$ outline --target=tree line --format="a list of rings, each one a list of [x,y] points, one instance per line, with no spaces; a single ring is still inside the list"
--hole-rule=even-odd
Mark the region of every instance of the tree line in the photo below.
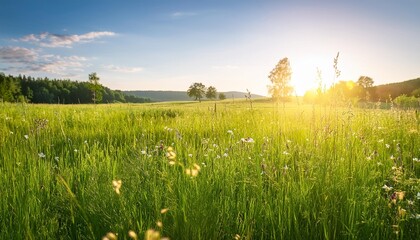
[[[191,85],[187,91],[187,95],[190,97],[195,98],[195,100],[197,100],[201,102],[201,99],[205,97],[210,100],[218,98],[219,100],[223,100],[226,99],[226,95],[223,93],[218,93],[216,88],[213,86],[206,87],[204,84],[195,82]]]
[[[127,95],[119,90],[112,90],[104,86],[99,83],[99,78],[95,72],[89,75],[89,82],[54,79],[44,78],[34,78],[30,76],[20,75],[18,76],[6,75],[0,71],[0,101],[9,102],[49,103],[72,104],[103,103],[113,103],[117,102],[126,103],[139,103],[152,102],[147,98],[143,98],[131,95]]]

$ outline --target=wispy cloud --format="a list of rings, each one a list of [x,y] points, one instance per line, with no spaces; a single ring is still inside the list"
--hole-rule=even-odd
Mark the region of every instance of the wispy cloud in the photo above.
[[[105,65],[104,68],[111,71],[123,73],[133,73],[143,71],[143,68],[139,67],[124,67],[112,65]]]
[[[32,43],[44,47],[49,47],[53,48],[60,47],[65,47],[70,48],[73,44],[78,43],[84,43],[91,42],[99,38],[109,36],[115,36],[117,33],[106,31],[101,32],[91,32],[79,35],[54,34],[46,32],[38,35],[34,34],[27,35],[17,40],[19,41]]]
[[[171,17],[174,18],[179,18],[190,17],[198,15],[196,12],[187,12],[177,11],[179,12],[175,12],[171,14]]]
[[[78,56],[62,56],[49,54],[45,55],[40,54],[37,50],[20,47],[0,47],[0,62],[4,63],[5,68],[1,70],[20,72],[18,73],[35,72],[42,72],[55,74],[60,75],[68,75],[73,72],[79,72],[83,71],[86,64],[87,58]]]

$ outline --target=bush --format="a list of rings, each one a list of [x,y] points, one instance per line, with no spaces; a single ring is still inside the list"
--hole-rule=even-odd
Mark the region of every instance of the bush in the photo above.
[[[404,95],[401,95],[396,98],[395,98],[394,102],[398,107],[406,109],[411,108],[419,108],[420,106],[420,99],[413,96],[409,97],[407,95],[403,94]]]

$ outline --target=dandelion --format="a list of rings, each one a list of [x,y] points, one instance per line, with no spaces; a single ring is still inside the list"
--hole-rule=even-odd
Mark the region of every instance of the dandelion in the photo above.
[[[38,156],[41,158],[45,158],[46,155],[42,152],[37,154],[39,155]]]
[[[131,239],[135,240],[139,239],[138,238],[137,234],[133,231],[131,229],[128,233],[128,235]]]
[[[25,140],[26,139],[29,139],[29,135],[24,135]]]
[[[115,191],[119,196],[120,193],[120,189],[122,185],[122,181],[120,180],[113,180],[112,183],[113,187]]]
[[[164,214],[169,211],[169,208],[163,208],[165,209],[161,209],[160,212],[162,214]]]

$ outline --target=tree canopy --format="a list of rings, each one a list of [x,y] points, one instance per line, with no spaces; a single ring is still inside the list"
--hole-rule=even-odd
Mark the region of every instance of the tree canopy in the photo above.
[[[0,101],[13,102],[48,103],[74,104],[81,103],[93,103],[91,87],[90,82],[82,82],[67,80],[63,80],[43,78],[35,78],[23,75],[15,76],[9,75],[7,77],[4,73],[0,73]],[[100,100],[96,98],[98,103],[128,102],[139,103],[150,102],[150,99],[127,95],[118,90],[112,90],[99,84],[98,91],[102,95],[102,99]]]
[[[292,73],[290,65],[288,58],[282,58],[277,64],[274,69],[270,72],[269,76],[268,76],[272,84],[268,86],[269,90],[269,92],[274,100],[278,101],[279,100],[284,102],[289,97],[293,90],[293,88],[290,84],[291,76]]]
[[[204,84],[200,83],[193,83],[189,88],[187,91],[187,95],[190,97],[194,97],[196,99],[194,100],[199,100],[201,103],[201,100],[204,96],[206,92],[206,88]]]

